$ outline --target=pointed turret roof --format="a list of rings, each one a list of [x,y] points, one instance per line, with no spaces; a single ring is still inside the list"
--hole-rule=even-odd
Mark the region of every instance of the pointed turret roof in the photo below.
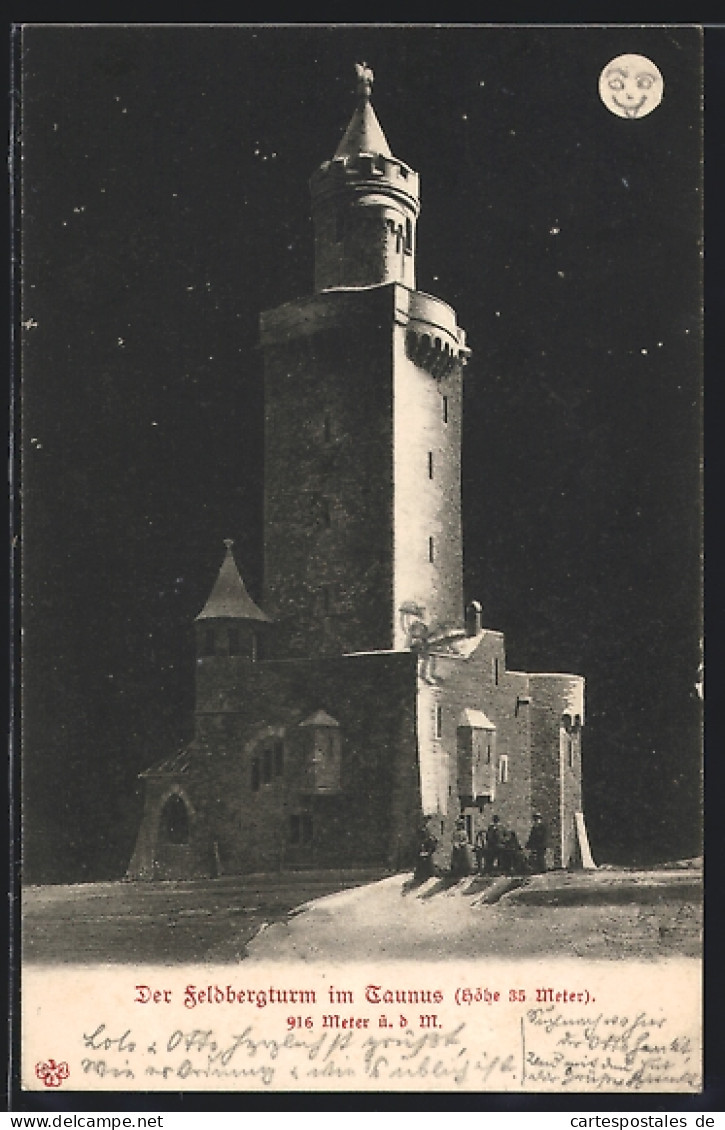
[[[334,155],[334,159],[344,158],[364,153],[379,154],[389,158],[393,156],[392,152],[370,101],[366,99],[358,102],[346,131]]]
[[[392,159],[392,152],[370,101],[373,77],[373,72],[365,63],[355,65],[358,77],[357,90],[357,104],[347,129],[334,155],[334,159],[346,158],[363,153],[378,154]]]
[[[498,729],[482,711],[474,709],[466,708],[462,712],[458,723],[459,727],[465,727],[488,730],[492,731]]]
[[[339,724],[337,720],[331,717],[328,713],[319,708],[315,713],[299,723],[299,727],[330,727],[339,728]]]
[[[267,622],[271,622],[269,617],[254,603],[247,590],[237,568],[232,552],[232,539],[225,539],[226,552],[218,576],[211,593],[203,609],[195,619],[199,620],[206,619],[229,618]]]

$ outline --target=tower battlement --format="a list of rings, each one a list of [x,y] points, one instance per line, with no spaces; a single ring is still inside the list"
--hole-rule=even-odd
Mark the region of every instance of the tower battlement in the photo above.
[[[457,324],[455,311],[444,301],[434,296],[414,291],[403,291],[399,287],[396,305],[396,320],[406,327],[406,354],[415,364],[429,372],[438,380],[451,374],[457,365],[465,366],[472,351],[466,344],[465,330]],[[401,301],[403,295],[407,296]]]

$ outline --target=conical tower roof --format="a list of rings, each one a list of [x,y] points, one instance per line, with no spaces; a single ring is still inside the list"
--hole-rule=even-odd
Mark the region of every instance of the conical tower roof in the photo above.
[[[334,155],[334,159],[344,158],[364,153],[379,154],[389,158],[393,155],[378,119],[369,100],[365,99],[358,102],[346,131]]]
[[[312,715],[299,723],[299,727],[330,727],[339,728],[339,724],[336,719],[332,718],[325,710],[319,709]]]
[[[377,154],[392,158],[392,152],[370,101],[373,77],[373,73],[366,63],[355,64],[358,77],[357,88],[357,104],[345,133],[334,155],[334,159],[351,157],[362,153]]]
[[[197,620],[227,618],[267,622],[271,622],[269,617],[254,603],[246,588],[236,565],[232,552],[232,540],[225,540],[226,552],[218,576],[211,593],[203,609],[196,618]]]

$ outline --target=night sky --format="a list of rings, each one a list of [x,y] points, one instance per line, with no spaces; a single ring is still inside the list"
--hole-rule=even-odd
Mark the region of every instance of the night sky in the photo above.
[[[22,430],[25,875],[28,882],[121,877],[130,857],[144,799],[137,772],[179,747],[193,733],[193,621],[213,584],[228,536],[253,597],[261,590],[263,392],[257,328],[260,311],[311,293],[313,254],[307,178],[334,151],[353,110],[354,62],[365,58],[375,70],[374,105],[393,152],[421,175],[422,210],[418,228],[418,287],[454,305],[473,352],[465,378],[463,497],[466,596],[483,601],[485,625],[505,632],[509,668],[585,674],[588,715],[584,738],[585,812],[597,862],[650,862],[700,852],[700,539],[701,219],[700,34],[689,28],[35,26],[22,36]],[[664,75],[664,101],[646,118],[625,121],[605,109],[596,89],[603,65],[623,52],[649,56]]]

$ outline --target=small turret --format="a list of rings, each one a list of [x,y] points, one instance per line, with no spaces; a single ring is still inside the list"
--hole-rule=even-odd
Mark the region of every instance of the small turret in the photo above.
[[[217,656],[240,656],[254,661],[259,657],[262,634],[272,622],[251,598],[238,571],[232,552],[233,540],[225,539],[226,552],[218,576],[208,600],[196,619],[197,657],[201,659]]]
[[[482,630],[483,622],[483,608],[481,604],[478,600],[473,600],[466,606],[465,613],[465,629],[467,637],[475,637],[479,635]]]
[[[396,281],[415,290],[415,227],[419,209],[418,174],[393,155],[370,101],[373,73],[366,63],[357,64],[357,102],[352,118],[332,160],[324,163],[313,175],[310,182],[315,233],[315,291],[369,286]]]

